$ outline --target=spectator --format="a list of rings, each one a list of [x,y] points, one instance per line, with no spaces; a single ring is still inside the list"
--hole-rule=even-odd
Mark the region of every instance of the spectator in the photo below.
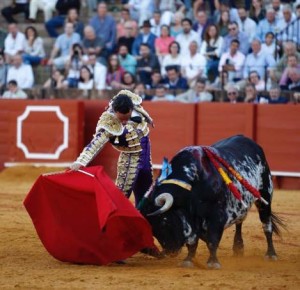
[[[185,56],[182,61],[182,74],[188,81],[190,87],[194,86],[196,81],[199,77],[206,78],[206,61],[205,57],[198,52],[198,44],[196,41],[192,41],[189,46],[189,51],[188,55]]]
[[[203,41],[205,32],[207,27],[209,26],[210,22],[208,19],[206,12],[201,10],[197,13],[197,21],[193,26],[193,30],[198,33],[198,37],[200,40],[199,45],[201,45],[202,41]]]
[[[275,12],[272,8],[268,8],[266,12],[266,16],[263,20],[259,21],[257,28],[256,36],[262,41],[264,41],[265,37],[268,32],[273,32],[274,34],[278,31],[279,27],[278,26],[278,22],[275,16]]]
[[[152,101],[174,101],[175,99],[174,95],[168,94],[166,88],[165,89],[164,85],[159,85],[155,90],[155,94],[152,99]]]
[[[280,0],[271,0],[271,7],[275,12],[275,16],[277,20],[281,20],[283,17],[283,5],[282,5]]]
[[[88,55],[89,54],[94,54],[97,56],[98,60],[104,64],[106,64],[106,62],[107,52],[105,48],[105,44],[102,38],[101,37],[96,35],[93,27],[89,25],[86,25],[84,29],[84,35],[82,43],[83,43],[83,48],[84,54]]]
[[[1,97],[4,99],[27,99],[28,96],[27,95],[23,90],[19,88],[17,82],[14,80],[10,80],[8,83],[8,90],[4,92],[3,96]]]
[[[228,85],[227,90],[226,88],[227,97],[225,98],[225,102],[232,103],[239,103],[244,101],[243,99],[239,94],[237,87],[233,85]]]
[[[184,18],[184,14],[182,12],[178,11],[174,14],[174,16],[173,21],[172,21],[170,29],[170,34],[171,36],[176,38],[183,30],[182,25],[182,19]]]
[[[274,59],[276,56],[277,51],[275,41],[275,37],[274,33],[270,32],[268,32],[265,37],[265,39],[264,43],[261,44],[261,48],[264,53],[267,54],[271,55]]]
[[[228,72],[228,76],[229,82],[235,82],[241,80],[242,76],[242,71],[245,60],[245,55],[241,52],[239,51],[239,47],[240,43],[237,39],[233,39],[231,42],[230,48],[229,52],[226,52],[222,54],[219,64],[218,71],[221,72],[224,70]]]
[[[228,28],[231,21],[230,20],[230,16],[228,11],[226,9],[224,12],[223,10],[220,16],[220,20],[217,23],[220,33],[220,34],[222,37],[226,36],[229,32]]]
[[[24,64],[22,60],[22,56],[20,54],[16,54],[12,59],[12,65],[8,70],[7,79],[8,83],[11,80],[15,80],[21,89],[25,89],[32,88],[34,83],[34,77],[31,65],[27,64]]]
[[[2,15],[8,23],[17,23],[17,22],[13,17],[13,15],[21,13],[24,13],[25,19],[28,20],[29,16],[29,0],[13,0],[11,4],[11,5],[8,6],[3,8],[1,12],[2,14]]]
[[[151,25],[149,21],[147,20],[143,22],[142,28],[142,32],[138,34],[138,35],[135,39],[132,48],[132,55],[137,56],[139,56],[140,48],[141,44],[147,44],[150,49],[151,53],[155,54],[155,42],[156,36],[150,31]]]
[[[19,30],[16,23],[10,23],[8,26],[8,34],[5,39],[4,44],[5,49],[4,50],[6,62],[10,64],[12,57],[16,55],[16,54],[23,53],[25,48],[25,35],[21,32]]]
[[[25,31],[25,46],[24,50],[23,59],[24,63],[27,63],[33,65],[38,65],[45,56],[45,52],[44,47],[43,40],[42,38],[38,36],[38,33],[34,26],[28,26]]]
[[[146,85],[146,88],[149,89],[154,89],[161,85],[162,84],[163,84],[162,76],[158,70],[154,70],[153,72],[152,70],[151,77],[151,83]]]
[[[263,0],[252,0],[252,4],[250,9],[249,16],[252,19],[258,24],[261,20],[265,19],[266,11],[266,10],[263,6]]]
[[[281,93],[281,91],[278,85],[274,86],[272,86],[269,92],[269,103],[272,104],[284,104],[288,103],[288,99],[280,95]],[[299,82],[299,86],[300,88],[300,84]],[[300,81],[300,78],[299,79]]]
[[[151,30],[150,28],[151,33],[152,33],[158,37],[161,35],[161,24],[162,26],[161,19],[161,12],[159,10],[155,10],[157,11],[154,11],[153,17],[149,20],[151,25]]]
[[[229,17],[232,22],[237,22],[239,18],[238,13],[236,8],[232,7],[230,0],[224,0],[220,1],[218,0],[214,0],[215,8],[213,19],[214,19],[214,23],[215,23],[219,22],[221,13],[224,11],[228,11],[229,13]]]
[[[261,48],[261,44],[260,40],[256,39],[251,42],[252,53],[248,54],[244,65],[244,70],[243,74],[245,79],[249,76],[249,72],[254,70],[257,71],[261,79],[265,79],[265,73],[271,69],[274,68],[276,63],[274,58],[270,55],[263,52]]]
[[[279,86],[280,84],[281,89],[286,90],[288,87],[288,80],[289,82],[288,76],[288,72],[290,68],[295,68],[300,69],[300,62],[297,61],[297,59],[296,55],[289,55],[287,59],[287,66],[284,70],[282,75],[280,79]]]
[[[124,7],[128,9],[129,9],[131,17],[138,22],[139,26],[141,26],[145,20],[147,20],[151,18],[153,14],[154,8],[154,0],[142,0],[144,1],[136,0],[129,0],[128,4],[125,4]]]
[[[232,40],[237,39],[239,42],[240,43],[239,48],[241,52],[242,53],[246,56],[248,54],[249,50],[249,41],[248,37],[244,32],[240,32],[239,29],[237,22],[230,22],[230,24],[228,26],[229,34],[224,37],[223,47],[222,49],[222,53],[228,52],[229,48],[231,44]]]
[[[250,71],[248,79],[249,83],[253,85],[258,92],[266,90],[266,84],[264,80],[262,79],[261,78],[257,71]]]
[[[141,97],[143,101],[148,101],[152,100],[153,96],[147,94],[146,91],[145,85],[142,83],[137,83],[135,89],[134,88],[134,93],[135,93]]]
[[[206,88],[206,83],[205,79],[198,79],[194,87],[190,89],[186,92],[176,96],[176,100],[180,102],[189,103],[209,102],[210,102],[214,99],[213,98],[212,94],[207,91]]]
[[[31,22],[35,22],[36,21],[37,13],[40,10],[42,10],[44,14],[44,22],[45,22],[49,21],[52,17],[55,10],[55,7],[57,0],[30,0],[29,7],[29,18]]]
[[[198,44],[199,46],[200,42],[199,35],[193,30],[192,29],[192,23],[190,19],[186,18],[185,17],[182,21],[183,32],[177,35],[176,40],[181,45],[181,49],[180,54],[183,56],[187,55],[189,52],[189,45],[192,41],[196,41]]]
[[[88,66],[84,65],[80,68],[78,87],[78,89],[87,90],[92,90],[94,85],[93,76],[93,75]]]
[[[62,34],[57,38],[53,48],[50,55],[50,59],[48,61],[48,65],[52,65],[53,64],[59,69],[63,69],[69,57],[70,49],[75,43],[80,43],[80,36],[78,33],[74,32],[74,27],[73,23],[65,23],[64,33]],[[60,54],[58,57],[56,56]]]
[[[182,58],[180,52],[180,46],[178,42],[174,41],[171,43],[170,44],[168,49],[169,53],[164,58],[162,62],[161,71],[162,76],[165,77],[166,75],[166,67],[169,66],[177,66],[179,70],[181,70]]]
[[[300,92],[295,92],[293,95],[293,103],[296,104],[300,103]]]
[[[134,29],[131,24],[127,22],[126,24],[125,22],[124,29],[125,29],[124,36],[121,36],[118,40],[117,45],[118,49],[121,45],[125,45],[128,49],[128,52],[132,52],[132,48],[135,38]]]
[[[216,78],[214,82],[209,85],[206,86],[206,89],[211,92],[214,92],[223,91],[223,89],[226,89],[229,84],[232,84],[232,82],[229,82],[228,77],[228,72],[225,70],[224,70],[220,72],[218,77]]]
[[[157,57],[155,54],[151,53],[150,48],[146,43],[140,45],[140,55],[142,57],[138,60],[137,65],[137,72],[139,79],[139,81],[145,84],[150,84],[151,82],[151,74],[153,70],[160,70],[160,65]]]
[[[97,15],[93,17],[90,21],[90,25],[94,28],[96,35],[103,38],[105,44],[105,48],[106,48],[109,54],[114,50],[116,42],[116,24],[114,18],[110,15],[107,14],[107,6],[105,3],[101,2],[98,4],[97,11]]]
[[[218,27],[214,24],[212,24],[207,27],[204,37],[204,41],[202,43],[200,50],[200,54],[202,54],[206,59],[206,69],[209,76],[211,76],[212,81],[214,81],[218,74],[218,68],[221,52],[223,45],[223,37],[219,36],[219,34]]]
[[[52,68],[51,77],[48,79],[46,81],[43,86],[43,88],[48,89],[61,89],[65,88],[65,79],[63,74],[53,66]]]
[[[180,72],[177,66],[168,66],[170,67],[166,67],[167,75],[164,79],[163,81],[165,86],[170,90],[186,90],[189,88],[188,84],[187,79],[186,79],[180,75]]]
[[[121,45],[119,48],[118,53],[119,61],[124,70],[131,73],[133,75],[135,75],[136,71],[137,62],[135,57],[133,57],[130,53],[129,55],[128,49],[126,45]]]
[[[244,7],[240,7],[238,10],[239,20],[238,19],[239,30],[245,33],[247,36],[250,42],[255,38],[256,34],[257,25],[255,21],[249,17],[248,17],[246,9]]]
[[[117,24],[117,39],[119,40],[120,37],[124,37],[127,34],[126,29],[127,29],[126,26],[127,23],[127,27],[131,27],[132,29],[132,35],[134,38],[137,34],[138,30],[138,25],[136,21],[132,19],[131,19],[129,11],[127,8],[122,8],[121,12],[121,16],[119,21]]]
[[[245,95],[244,102],[247,103],[257,103],[259,99],[259,97],[256,90],[255,86],[252,84],[248,83],[245,88]]]
[[[70,8],[68,11],[67,16],[65,20],[65,24],[67,22],[73,23],[74,27],[74,32],[78,33],[82,39],[83,37],[84,28],[84,24],[83,22],[79,20],[79,14],[77,9],[75,8]]]
[[[118,89],[121,87],[121,83],[124,72],[125,72],[123,68],[121,67],[118,56],[115,54],[113,54],[109,56],[108,67],[107,73],[106,80],[107,89]]]
[[[3,89],[6,82],[7,65],[6,65],[4,57],[4,55],[1,51],[0,54],[0,92],[2,92],[2,88]]]
[[[300,91],[300,69],[293,67],[291,68],[289,68],[288,73],[288,90],[293,91]]]
[[[132,90],[134,89],[136,85],[136,81],[134,75],[129,72],[127,72],[125,71],[122,77],[121,82],[120,89],[125,89]]]
[[[80,0],[57,0],[55,7],[56,11],[57,11],[57,15],[52,18],[45,23],[45,26],[48,33],[50,37],[55,38],[59,37],[58,36],[56,29],[60,28],[64,26],[66,21],[65,20],[69,10],[73,8],[78,10],[76,11],[80,11]]]
[[[156,54],[158,57],[161,63],[166,55],[168,54],[169,46],[174,40],[174,37],[170,36],[170,34],[169,27],[166,25],[162,25],[161,28],[160,37],[157,37],[155,40],[155,48]]]
[[[185,9],[185,5],[184,1],[178,0],[160,0],[158,6],[158,8],[162,15],[161,19],[162,17],[161,23],[166,25],[170,25],[176,11],[179,12],[184,13]]]

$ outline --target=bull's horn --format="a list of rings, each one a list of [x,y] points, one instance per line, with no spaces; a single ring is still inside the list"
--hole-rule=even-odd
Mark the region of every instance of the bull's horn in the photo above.
[[[173,196],[169,193],[163,193],[156,197],[155,201],[155,205],[157,206],[161,206],[161,208],[156,211],[152,213],[148,214],[148,216],[155,216],[163,213],[167,211],[171,208],[172,205],[174,200]]]

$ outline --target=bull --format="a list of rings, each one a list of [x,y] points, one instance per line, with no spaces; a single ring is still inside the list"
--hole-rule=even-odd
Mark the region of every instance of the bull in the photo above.
[[[277,255],[273,246],[272,233],[280,234],[280,226],[284,226],[282,220],[272,212],[271,205],[273,190],[273,185],[270,170],[262,148],[252,140],[241,135],[237,135],[218,142],[209,147],[210,151],[229,163],[251,186],[259,190],[261,198],[256,197],[230,174],[231,180],[236,189],[240,192],[240,199],[236,198],[233,194],[203,147],[199,146],[192,146],[184,148],[175,155],[153,187],[145,195],[138,207],[143,215],[148,219],[152,227],[154,235],[161,245],[165,254],[177,254],[183,246],[187,245],[188,253],[182,264],[186,267],[192,267],[199,239],[205,242],[209,251],[209,257],[207,263],[207,268],[219,269],[221,266],[217,257],[217,251],[224,229],[235,224],[236,229],[234,238],[233,251],[235,255],[243,255],[244,245],[242,235],[242,225],[252,204],[256,205],[267,242],[267,251],[265,257],[272,260],[277,260]]]

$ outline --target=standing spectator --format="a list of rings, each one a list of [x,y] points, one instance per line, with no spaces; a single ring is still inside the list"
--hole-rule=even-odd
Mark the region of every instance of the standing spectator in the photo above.
[[[135,38],[134,28],[132,27],[131,23],[126,22],[124,26],[125,32],[124,31],[124,36],[121,36],[118,40],[117,45],[118,49],[121,45],[125,45],[130,53],[132,52],[132,48]]]
[[[62,34],[57,38],[53,48],[50,55],[50,59],[48,60],[48,64],[50,65],[54,64],[58,69],[63,69],[68,59],[70,51],[72,47],[75,43],[80,43],[80,36],[79,34],[74,32],[74,27],[72,23],[66,23],[65,26],[64,33]],[[56,56],[60,53],[58,57]]]
[[[161,73],[164,78],[166,75],[166,67],[169,66],[177,66],[179,70],[181,70],[182,58],[180,52],[180,46],[178,42],[174,41],[171,43],[170,44],[168,50],[169,54],[167,54],[164,58],[162,62],[161,69]]]
[[[226,36],[229,32],[228,28],[231,21],[230,20],[230,16],[228,11],[226,9],[224,12],[223,10],[220,16],[220,20],[217,23],[220,33],[220,34],[222,37]]]
[[[150,84],[151,82],[151,74],[153,70],[160,70],[160,65],[157,57],[155,54],[151,53],[150,48],[146,43],[142,43],[140,47],[140,54],[141,58],[138,60],[137,65],[137,72],[139,79],[139,81],[145,84]]]
[[[225,102],[232,103],[232,104],[239,103],[244,101],[242,97],[240,95],[239,97],[239,92],[236,86],[232,85],[229,85],[226,90],[227,96],[225,99]]]
[[[31,65],[27,64],[24,64],[22,60],[22,56],[20,54],[16,54],[12,59],[12,66],[8,69],[7,80],[8,82],[12,80],[15,80],[21,89],[23,89],[32,88],[34,83],[34,77]]]
[[[207,15],[205,11],[199,11],[197,14],[197,21],[193,26],[193,30],[197,32],[198,33],[199,41],[199,47],[201,46],[202,40],[203,42],[205,32],[207,27],[209,26],[210,22],[208,19]]]
[[[132,55],[137,56],[139,56],[140,48],[141,44],[147,44],[150,49],[151,53],[155,54],[155,43],[156,35],[155,35],[150,31],[151,25],[148,19],[145,21],[144,21],[142,26],[142,30],[135,39],[132,48]]]
[[[119,41],[119,38],[124,36],[127,34],[126,31],[126,24],[128,24],[127,27],[131,27],[132,29],[132,35],[134,38],[137,34],[138,29],[138,25],[136,21],[132,19],[131,20],[130,14],[128,9],[124,8],[122,8],[121,12],[121,16],[119,21],[117,24],[117,38]]]
[[[238,40],[240,44],[239,48],[241,52],[245,55],[247,55],[249,51],[249,40],[247,35],[243,32],[239,31],[239,28],[237,22],[230,22],[230,23],[228,26],[229,34],[224,37],[224,41],[222,51],[222,53],[224,53],[228,51],[231,44],[232,40],[236,39]]]
[[[174,14],[174,17],[172,23],[171,21],[170,34],[171,36],[176,38],[183,30],[182,25],[182,19],[184,18],[184,14],[182,12],[178,11]]]
[[[94,28],[95,31],[97,36],[99,36],[103,38],[105,44],[105,48],[106,48],[109,54],[112,53],[116,43],[116,23],[113,17],[112,16],[107,14],[107,5],[102,2],[98,4],[97,13],[97,15],[93,17],[90,21],[90,25]]]
[[[27,95],[23,90],[19,88],[17,82],[14,80],[10,80],[8,83],[8,90],[4,92],[3,96],[1,97],[4,99],[27,99],[28,96]]]
[[[88,66],[84,65],[80,68],[79,76],[78,89],[87,90],[92,90],[94,85],[93,79],[93,75]]]
[[[173,18],[176,11],[178,11],[182,13],[184,13],[185,9],[185,5],[184,1],[178,0],[160,0],[158,6],[159,11],[162,13],[162,19],[161,23],[166,25],[170,25],[171,21]]]
[[[229,82],[235,82],[241,80],[242,76],[242,71],[245,59],[245,55],[241,52],[239,50],[240,42],[236,39],[232,39],[229,51],[222,54],[219,64],[218,71],[220,72],[224,71],[224,70],[228,72],[228,78]]]
[[[264,80],[262,79],[261,78],[257,71],[250,71],[249,74],[248,80],[251,85],[255,86],[256,91],[260,92],[266,90],[266,84]]]
[[[186,18],[185,17],[182,21],[183,32],[177,35],[176,40],[181,46],[181,50],[180,52],[183,57],[189,53],[189,46],[192,41],[196,41],[198,44],[199,46],[200,42],[200,39],[198,33],[193,30],[192,29],[192,22],[190,19]]]
[[[155,48],[156,54],[158,57],[161,63],[166,55],[168,54],[169,46],[174,40],[174,37],[170,36],[170,34],[169,27],[166,25],[162,25],[161,28],[160,37],[157,37],[155,40]]]
[[[30,0],[29,7],[29,20],[30,18],[31,22],[35,22],[36,21],[37,13],[40,10],[42,10],[44,14],[44,18],[45,22],[49,21],[52,17],[55,10],[55,7],[57,0]]]
[[[176,96],[176,101],[179,101],[185,103],[195,103],[206,102],[210,102],[214,99],[213,98],[212,94],[207,91],[206,88],[206,83],[205,79],[198,79],[193,87],[186,92]]]
[[[248,36],[249,42],[250,42],[255,38],[257,26],[256,22],[252,19],[248,17],[246,9],[244,7],[240,7],[238,10],[239,20],[238,19],[239,30],[243,32]]]
[[[189,88],[188,84],[187,79],[186,79],[180,75],[180,72],[177,66],[168,66],[170,67],[166,67],[167,72],[167,76],[165,77],[163,81],[165,86],[170,90],[186,90]]]
[[[45,26],[48,33],[50,37],[55,38],[59,37],[58,36],[56,29],[63,27],[65,23],[65,20],[69,10],[73,8],[78,10],[76,11],[80,11],[80,0],[57,0],[57,2],[55,6],[56,12],[57,10],[57,15],[52,18],[45,23]]]
[[[12,57],[16,55],[16,54],[23,53],[25,48],[25,35],[21,32],[19,30],[16,23],[10,23],[8,26],[8,34],[5,39],[4,44],[5,49],[4,50],[6,62],[10,64]]]
[[[43,86],[43,88],[48,89],[61,89],[65,88],[65,78],[63,74],[53,66],[52,69],[50,78],[46,80],[46,81]]]
[[[13,17],[13,15],[21,13],[24,13],[26,21],[29,17],[29,0],[13,0],[10,6],[4,7],[1,12],[3,17],[5,18],[8,23],[17,23],[17,22]]]
[[[265,37],[268,32],[273,32],[274,34],[278,31],[279,27],[278,26],[278,22],[275,16],[275,11],[272,9],[274,8],[268,8],[266,12],[266,16],[263,20],[259,21],[257,28],[256,36],[262,41],[264,41]]]
[[[200,50],[200,54],[204,56],[206,59],[206,66],[207,72],[210,77],[211,74],[212,78],[212,81],[214,81],[218,74],[218,67],[222,49],[223,45],[223,37],[219,35],[218,27],[214,24],[212,24],[207,27],[204,37],[204,41],[202,43]]]
[[[122,78],[125,71],[124,70],[121,66],[119,60],[118,56],[115,54],[113,54],[109,56],[108,67],[106,79],[106,84],[108,89],[119,89],[121,86]]]
[[[274,58],[272,55],[266,54],[262,51],[261,47],[261,43],[260,40],[256,39],[251,42],[252,53],[248,54],[244,65],[244,70],[243,74],[244,78],[248,78],[250,70],[251,71],[257,71],[257,72],[261,79],[265,79],[265,74],[266,72],[274,67],[276,63]]]
[[[175,99],[174,95],[168,94],[166,88],[165,89],[164,85],[159,85],[155,90],[155,94],[152,99],[151,101],[156,101],[154,102],[161,101],[174,101]]]
[[[33,65],[38,65],[45,56],[45,52],[44,47],[43,40],[42,38],[38,36],[38,33],[34,26],[28,26],[25,31],[25,46],[24,50],[23,59],[24,63],[27,63]]]
[[[139,26],[141,26],[144,21],[149,19],[152,17],[154,9],[154,0],[142,0],[144,1],[138,0],[129,0],[129,2],[123,6],[128,9],[129,9],[131,17],[138,22]]]
[[[131,73],[133,75],[135,75],[137,62],[135,57],[134,57],[130,54],[129,54],[127,46],[123,45],[122,44],[119,48],[118,53],[119,61],[124,70]]]
[[[158,37],[161,35],[161,28],[162,24],[161,21],[161,13],[159,10],[155,10],[153,16],[150,20],[151,27],[150,31],[155,35]]]
[[[196,41],[192,41],[189,46],[189,54],[184,57],[182,61],[182,74],[188,81],[190,87],[194,86],[197,79],[201,77],[202,78],[206,78],[206,61],[205,57],[198,52],[198,44]]]
[[[249,16],[252,19],[258,24],[260,21],[264,19],[266,14],[266,10],[263,5],[263,0],[252,0],[252,4],[250,9]]]

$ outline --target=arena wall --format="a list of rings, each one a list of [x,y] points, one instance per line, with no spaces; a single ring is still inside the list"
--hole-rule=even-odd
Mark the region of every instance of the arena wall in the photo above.
[[[151,128],[152,158],[154,164],[160,164],[164,156],[170,158],[182,147],[190,145],[209,145],[223,138],[236,134],[244,134],[259,143],[264,149],[272,171],[277,172],[275,183],[282,188],[293,189],[300,189],[300,164],[300,106],[291,104],[283,105],[265,105],[216,103],[190,104],[156,102],[145,102],[144,106],[154,120],[155,128]],[[93,135],[99,116],[105,109],[108,101],[90,100],[86,101],[70,100],[35,101],[5,100],[0,100],[0,164],[8,166],[23,164],[47,164],[68,166],[77,156],[85,144],[89,142]],[[109,175],[114,178],[116,174],[116,164],[119,153],[110,146],[106,146],[92,163],[104,165]]]

